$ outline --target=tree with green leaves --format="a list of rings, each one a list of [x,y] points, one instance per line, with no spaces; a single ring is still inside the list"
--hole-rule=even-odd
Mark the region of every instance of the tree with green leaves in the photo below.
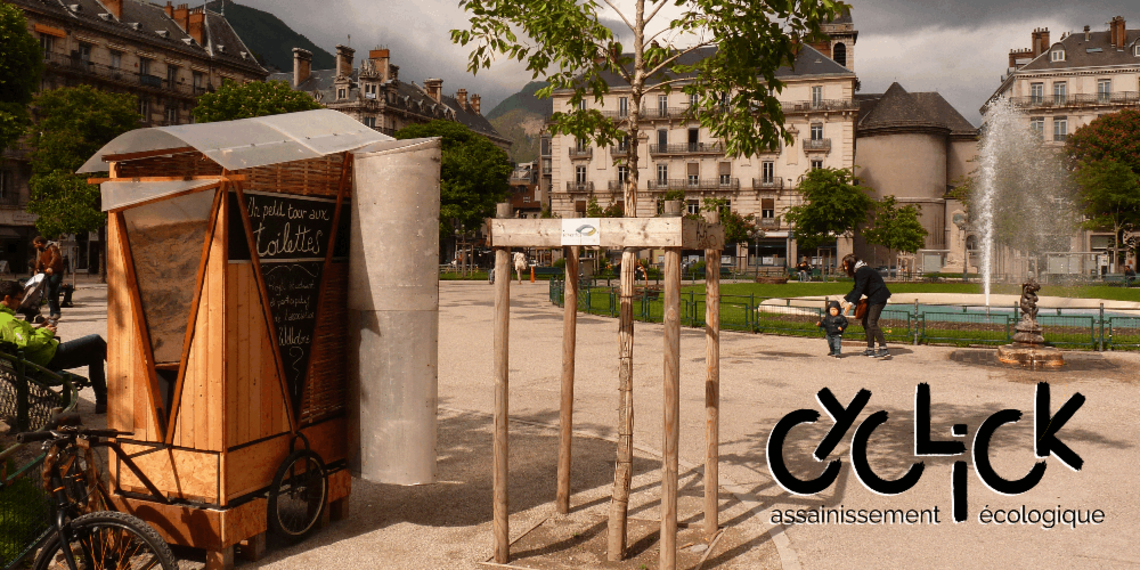
[[[724,229],[725,235],[725,244],[751,243],[763,237],[766,233],[760,228],[757,218],[754,214],[743,215],[731,209],[726,199],[712,198],[703,198],[702,210],[709,212],[715,211],[719,213],[720,222]]]
[[[884,246],[888,251],[888,257],[893,252],[897,259],[897,253],[902,252],[914,253],[924,246],[928,232],[920,221],[921,207],[914,204],[899,207],[895,196],[888,195],[874,207],[874,217],[872,222],[860,232],[868,244]]]
[[[225,121],[319,109],[323,107],[308,94],[294,89],[285,81],[252,82],[240,84],[226,78],[215,93],[206,93],[198,97],[197,104],[193,111],[196,122],[203,123]]]
[[[1128,109],[1100,117],[1078,130],[1067,138],[1065,150],[1077,184],[1076,201],[1084,215],[1083,227],[1090,230],[1113,231],[1113,266],[1118,265],[1122,246],[1125,251],[1135,248],[1136,240],[1132,232],[1140,226],[1140,138],[1136,134],[1140,129],[1140,111]]]
[[[802,249],[814,249],[840,236],[852,236],[856,227],[866,222],[869,213],[876,203],[870,195],[871,189],[860,185],[860,180],[847,169],[822,168],[808,171],[798,189],[804,202],[788,209],[784,218],[793,228],[793,236]]]
[[[43,58],[40,44],[28,31],[27,23],[22,10],[8,3],[1,3],[0,8],[0,150],[9,146],[21,136],[29,122],[27,110],[39,86],[43,65]]]
[[[53,239],[61,234],[97,231],[105,225],[106,217],[100,210],[99,187],[86,184],[86,178],[74,174],[86,161],[107,143],[123,133],[138,128],[140,119],[135,95],[102,91],[88,85],[43,91],[33,101],[35,123],[30,129],[28,140],[33,174],[30,181],[31,195],[27,210],[40,216],[36,223],[38,232]]]
[[[457,122],[437,119],[428,123],[410,125],[394,133],[397,139],[442,137],[440,230],[441,240],[449,240],[455,236],[457,231],[470,233],[481,227],[485,219],[494,216],[496,204],[505,199],[509,191],[508,179],[513,169],[507,154],[484,137]]]
[[[609,218],[620,217],[624,216],[622,205],[617,202],[612,202],[604,208],[600,206],[596,196],[591,195],[588,200],[586,210],[586,217],[593,218],[600,218],[604,217]]]
[[[525,0],[460,0],[460,6],[469,12],[469,29],[451,31],[453,42],[472,46],[467,65],[472,74],[489,67],[498,56],[524,62],[534,78],[551,83],[536,95],[549,98],[555,90],[570,92],[568,109],[556,109],[548,124],[552,135],[573,135],[580,141],[606,146],[628,139],[628,153],[617,161],[628,166],[629,176],[622,193],[626,217],[638,216],[639,153],[642,102],[654,92],[665,93],[677,88],[697,100],[692,117],[723,143],[729,156],[753,155],[791,141],[777,96],[783,87],[776,70],[792,64],[803,43],[822,36],[821,26],[850,7],[837,0],[750,0],[593,0],[571,1]],[[632,476],[633,296],[635,250],[623,251],[619,323],[619,445],[608,535],[608,559],[615,562],[625,557],[628,493]],[[579,107],[588,97],[601,104],[611,88],[628,88],[629,110],[627,117],[607,116],[598,110]],[[625,46],[605,22],[613,13],[632,36],[632,42]],[[619,77],[620,86],[607,84],[607,77]],[[556,507],[563,512],[569,507],[563,498]],[[505,552],[496,552],[496,561],[505,563]],[[669,5],[668,21],[661,11]]]

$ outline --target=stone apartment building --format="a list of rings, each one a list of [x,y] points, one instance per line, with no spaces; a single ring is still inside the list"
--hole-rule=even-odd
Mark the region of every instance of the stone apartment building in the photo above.
[[[748,247],[750,263],[780,267],[797,254],[782,212],[801,201],[795,190],[802,176],[811,168],[852,168],[855,156],[855,134],[859,105],[855,97],[856,74],[811,46],[804,46],[792,66],[779,69],[778,76],[786,85],[780,96],[788,129],[794,136],[793,144],[756,156],[728,157],[722,144],[689,115],[690,99],[681,91],[647,93],[640,113],[639,168],[639,216],[655,216],[666,191],[683,190],[688,212],[698,212],[703,197],[725,199],[735,212],[758,215],[766,236]],[[559,135],[551,138],[549,156],[543,156],[543,168],[550,159],[550,201],[553,212],[563,217],[583,216],[591,196],[603,207],[622,200],[622,187],[628,175],[627,167],[614,161],[628,155],[627,143],[605,148],[585,144],[571,136]],[[629,89],[616,75],[607,78],[611,89],[600,105],[591,99],[583,104],[616,118],[628,115]],[[554,110],[566,109],[571,93],[555,91],[553,98]],[[831,259],[851,250],[850,239],[841,239],[831,248]],[[853,46],[843,46],[849,61],[853,61]],[[698,51],[685,57],[700,58],[708,54]]]
[[[40,89],[88,84],[104,90],[129,93],[138,97],[142,127],[190,123],[196,97],[220,85],[224,78],[240,82],[264,80],[267,75],[222,15],[199,7],[126,0],[4,0],[23,10],[31,33],[41,44],[45,65]],[[0,165],[0,256],[15,272],[25,272],[36,216],[23,211],[28,199],[29,164],[22,148],[5,149]],[[91,252],[98,247],[95,235],[77,237],[76,267],[87,270]]]
[[[500,135],[481,113],[481,97],[477,94],[468,95],[467,89],[458,89],[455,96],[444,95],[441,79],[426,79],[422,87],[413,82],[402,81],[399,77],[399,66],[392,63],[390,49],[372,49],[358,67],[354,67],[355,49],[339,44],[336,48],[336,65],[335,69],[311,70],[312,53],[300,48],[294,48],[294,68],[292,73],[277,73],[270,75],[268,79],[286,81],[296,90],[308,93],[318,102],[331,109],[338,110],[375,129],[390,135],[407,125],[425,123],[438,119],[452,120],[460,123],[486,138],[505,151],[509,150],[512,141]]]
[[[1069,135],[1100,116],[1124,109],[1140,107],[1140,29],[1128,30],[1124,17],[1118,16],[1111,19],[1106,30],[1094,30],[1086,24],[1080,32],[1064,32],[1055,43],[1048,28],[1039,28],[1032,31],[1030,48],[1010,50],[1007,73],[990,99],[1007,98],[1022,111],[1026,126],[1039,132],[1047,145],[1060,151]],[[1112,239],[1111,233],[1082,231],[1074,239],[1074,250],[1081,252],[1105,252]]]

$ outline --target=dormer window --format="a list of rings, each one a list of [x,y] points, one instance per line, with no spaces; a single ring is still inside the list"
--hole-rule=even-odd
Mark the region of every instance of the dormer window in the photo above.
[[[342,100],[347,98],[347,90],[344,88],[339,88],[337,92],[337,98],[338,100]]]
[[[1133,48],[1134,54],[1134,56],[1139,57],[1140,57],[1140,44],[1136,44]]]
[[[1062,49],[1056,49],[1051,51],[1051,62],[1061,62],[1065,61],[1065,51]]]

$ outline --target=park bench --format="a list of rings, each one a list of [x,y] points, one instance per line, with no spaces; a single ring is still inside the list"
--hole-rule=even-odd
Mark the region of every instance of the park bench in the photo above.
[[[21,350],[11,343],[0,343],[0,416],[16,431],[30,431],[38,429],[47,423],[56,411],[72,409],[78,400],[78,391],[90,383],[85,377],[66,372],[54,372],[25,359]]]

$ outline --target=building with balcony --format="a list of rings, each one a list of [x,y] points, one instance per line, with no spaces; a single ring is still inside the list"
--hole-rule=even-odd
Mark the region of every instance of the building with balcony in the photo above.
[[[443,94],[441,79],[426,79],[423,86],[399,80],[399,66],[392,63],[389,49],[372,49],[358,67],[354,67],[355,49],[339,44],[336,48],[336,69],[311,70],[312,53],[300,48],[294,48],[294,68],[292,73],[276,73],[269,76],[269,80],[280,80],[288,83],[296,90],[308,93],[318,102],[331,109],[337,110],[379,131],[391,135],[407,125],[425,123],[438,119],[456,121],[485,137],[505,152],[509,150],[512,141],[500,135],[481,113],[481,98],[477,93],[468,97],[467,89],[459,89],[454,97]]]
[[[196,97],[220,85],[225,78],[241,83],[264,80],[268,72],[259,64],[223,16],[205,8],[131,0],[5,0],[25,13],[30,33],[40,41],[45,63],[41,90],[86,84],[105,90],[136,95],[143,126],[173,125],[192,122],[191,112],[196,103]],[[23,211],[27,202],[30,167],[23,148],[6,148],[0,163],[0,257],[15,272],[26,272],[36,216]],[[89,244],[94,235],[77,237],[75,261],[80,270],[97,269],[87,261],[98,246]]]
[[[1107,25],[1107,30],[1094,30],[1086,24],[1080,32],[1065,32],[1053,43],[1048,28],[1039,28],[1032,31],[1030,48],[1013,50],[1009,53],[1008,70],[989,102],[1001,98],[1009,99],[1021,112],[1026,126],[1038,132],[1048,146],[1060,151],[1069,135],[1100,116],[1126,109],[1140,108],[1140,29],[1127,29],[1126,20],[1121,16],[1115,16]],[[1073,238],[1073,251],[1107,253],[1113,238],[1111,232],[1079,231]],[[1121,271],[1119,264],[1111,264],[1110,271]]]
[[[509,178],[510,192],[509,199],[514,215],[520,218],[538,218],[542,215],[543,204],[540,193],[540,184],[539,161],[517,165]]]
[[[736,255],[752,264],[785,265],[789,255],[795,257],[795,243],[789,236],[789,228],[781,223],[783,211],[798,203],[797,182],[810,168],[850,168],[854,165],[856,120],[860,106],[855,98],[856,74],[809,45],[803,47],[793,66],[780,69],[777,76],[786,84],[780,97],[793,143],[756,156],[727,157],[723,142],[713,138],[689,112],[695,102],[676,87],[669,93],[649,91],[639,112],[639,216],[656,215],[666,192],[683,191],[688,212],[698,213],[703,198],[726,199],[733,210],[759,217],[767,235]],[[563,134],[550,138],[550,159],[552,212],[563,217],[583,216],[591,195],[604,207],[623,200],[623,185],[629,177],[627,161],[631,147],[626,140],[605,149]],[[600,103],[591,98],[585,104],[587,109],[596,109],[617,120],[629,115],[629,88],[615,75],[608,77],[610,91]],[[567,108],[571,92],[554,92],[554,110]],[[850,252],[850,243],[831,247]],[[686,57],[699,58],[705,54],[698,51]]]

